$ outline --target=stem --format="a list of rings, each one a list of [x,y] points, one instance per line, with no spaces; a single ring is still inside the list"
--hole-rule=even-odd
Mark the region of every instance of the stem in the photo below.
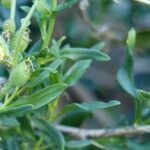
[[[15,62],[14,63],[16,64],[18,60],[18,56],[19,58],[18,53],[18,49],[20,45],[20,41],[19,43],[20,38],[25,31],[28,26],[30,20],[35,10],[38,3],[38,0],[36,0],[32,6],[29,12],[24,20],[22,25],[19,31],[19,32],[17,40],[15,47],[15,50],[14,57],[15,55],[14,59],[15,57]]]
[[[149,5],[150,5],[150,1],[148,0],[133,0],[139,2]]]
[[[15,25],[15,18],[16,4],[16,0],[12,0],[11,5],[10,18],[14,23]]]
[[[17,94],[17,93],[19,89],[19,87],[16,87],[15,90],[11,96],[5,101],[3,106],[5,107],[6,106],[11,103],[11,102]]]
[[[136,135],[140,135],[146,133],[150,133],[150,125],[131,126],[127,126],[118,128],[104,129],[106,128],[102,129],[86,129],[73,127],[61,125],[55,124],[55,128],[56,128],[62,132],[68,135],[71,135],[78,138],[83,139],[89,138],[104,137],[127,136],[131,136],[131,135],[135,136]]]
[[[47,37],[45,41],[44,46],[47,45],[45,46],[49,46],[49,45],[51,42],[53,32],[55,23],[56,15],[53,11],[50,17],[50,20],[48,28]],[[57,0],[52,0],[52,10],[55,10],[57,5]]]
[[[142,111],[141,110],[141,103],[139,98],[137,96],[135,99],[135,116],[134,123],[137,124],[141,124]]]

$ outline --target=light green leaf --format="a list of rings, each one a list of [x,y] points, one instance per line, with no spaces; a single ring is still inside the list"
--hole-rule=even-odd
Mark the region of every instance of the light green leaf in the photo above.
[[[24,96],[20,97],[17,101],[12,104],[11,106],[17,107],[17,106],[29,104],[33,105],[33,109],[36,109],[40,107],[45,105],[46,104],[50,102],[62,94],[66,88],[67,87],[66,84],[54,84],[56,85],[51,85],[33,94],[28,96]]]
[[[100,42],[98,43],[91,47],[93,48],[90,48],[98,51],[100,51],[104,48],[105,44],[104,42]]]
[[[39,12],[43,15],[47,16],[51,15],[52,11],[51,13],[51,8],[46,2],[46,0],[39,0],[37,7],[38,12]]]
[[[94,49],[80,48],[66,48],[68,49],[63,49],[60,53],[61,57],[66,58],[68,58],[72,60],[87,59],[91,59],[99,61],[109,61],[110,59],[110,57],[104,53],[100,52],[99,51]]]
[[[66,73],[63,78],[64,82],[70,86],[74,85],[83,75],[87,69],[90,65],[92,61],[93,60],[83,60],[76,62]]]
[[[56,10],[53,11],[59,12],[71,7],[79,1],[80,0],[65,0],[65,2],[64,3],[57,6]]]

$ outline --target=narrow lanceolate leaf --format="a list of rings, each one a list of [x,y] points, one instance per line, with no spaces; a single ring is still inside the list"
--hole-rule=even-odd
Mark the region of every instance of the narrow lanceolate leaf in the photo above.
[[[87,69],[90,65],[92,61],[90,60],[82,60],[77,62],[66,72],[66,73],[63,78],[64,82],[68,85],[71,86],[75,84],[83,75]]]
[[[100,61],[109,61],[110,59],[110,57],[104,53],[98,51],[94,49],[78,48],[66,48],[68,49],[63,49],[60,53],[62,58],[68,58],[72,60],[88,59],[90,59]]]
[[[70,140],[72,141],[68,141],[66,144],[66,148],[67,148],[70,149],[68,148],[73,149],[79,149],[84,148],[90,145],[91,145],[91,141],[89,140]]]
[[[0,110],[0,116],[7,115],[12,116],[21,117],[25,115],[31,111],[33,107],[31,104],[26,104],[28,105],[24,105],[15,107],[9,106],[4,108],[6,109]]]
[[[57,6],[56,10],[53,11],[58,12],[59,12],[71,7],[79,1],[81,0],[65,0],[65,2],[64,3]]]
[[[12,106],[16,107],[22,105],[30,104],[33,105],[33,109],[36,109],[50,102],[62,94],[66,88],[67,87],[66,84],[54,84],[56,85],[51,85],[31,95],[27,96],[23,96],[19,98],[16,102],[11,105]]]
[[[46,135],[48,136],[50,142],[51,141],[52,141],[52,145],[53,145],[55,146],[51,149],[64,150],[65,145],[65,141],[63,136],[60,131],[55,128],[54,126],[50,125],[47,121],[39,119],[37,120],[35,120],[35,122],[40,130],[42,130],[45,134]]]
[[[134,83],[133,74],[133,51],[135,42],[136,34],[134,29],[133,29],[129,31],[127,42],[127,46],[126,57],[123,67],[119,70],[117,74],[117,78],[120,84],[124,90],[134,97],[136,96],[136,91]]]
[[[64,108],[62,110],[63,113],[68,111],[71,110],[78,109],[82,109],[86,111],[91,111],[99,109],[104,109],[119,105],[120,105],[120,102],[116,100],[113,100],[109,102],[104,103],[106,102],[95,101],[93,102],[85,102],[80,104],[76,103],[71,104],[64,106]]]

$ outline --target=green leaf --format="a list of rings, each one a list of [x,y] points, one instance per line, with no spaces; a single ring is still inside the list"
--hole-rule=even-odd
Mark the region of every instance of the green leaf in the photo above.
[[[123,67],[118,71],[117,76],[118,81],[123,89],[128,93],[134,97],[136,96],[136,91],[134,83],[133,74],[133,51],[136,35],[135,30],[133,29],[131,30],[130,30],[128,35],[127,42],[127,46],[126,57]]]
[[[81,125],[83,122],[85,120],[92,117],[93,116],[92,112],[87,111],[80,109],[72,109],[74,110],[69,110],[65,112],[60,111],[60,113],[57,117],[60,119],[60,123],[64,125],[77,127],[81,126]]]
[[[116,100],[113,100],[109,102],[104,103],[106,102],[95,101],[93,102],[84,102],[80,104],[76,103],[70,104],[67,105],[62,108],[61,113],[64,113],[70,110],[81,109],[87,111],[92,111],[98,109],[104,109],[119,105],[120,105],[120,102]]]
[[[58,59],[58,60],[53,61],[52,63],[47,66],[46,70],[45,70],[42,72],[37,76],[36,77],[35,79],[31,80],[28,84],[28,86],[33,87],[38,85],[42,83],[42,82],[48,78],[50,73],[56,71],[59,66],[63,63],[63,60]]]
[[[33,94],[28,96],[24,96],[20,97],[17,101],[12,104],[11,106],[16,107],[14,106],[18,107],[17,106],[29,104],[33,105],[33,109],[36,109],[40,107],[45,105],[46,104],[50,102],[62,94],[66,88],[67,87],[66,84],[54,84],[56,85],[51,85]]]
[[[37,7],[38,12],[39,12],[43,15],[48,16],[52,14],[50,5],[47,4],[46,0],[39,0]]]
[[[87,69],[90,65],[92,61],[90,60],[82,60],[77,62],[66,72],[66,73],[63,77],[64,82],[68,85],[71,86],[73,86],[83,75]]]
[[[22,116],[24,117],[18,118],[18,120],[20,124],[21,129],[24,135],[25,135],[32,138],[33,140],[35,138],[34,131],[33,131],[31,123],[28,117],[26,116]]]
[[[68,141],[65,146],[67,147],[65,148],[74,149],[78,149],[87,147],[87,146],[91,145],[91,141],[89,140],[71,140],[73,141]]]
[[[14,116],[0,116],[0,126],[4,126],[11,127],[19,126],[19,122],[17,120]]]
[[[148,107],[150,107],[150,92],[149,92],[142,90],[137,90],[139,99],[141,99],[142,104],[143,103]]]
[[[80,0],[65,0],[65,2],[64,3],[57,6],[56,10],[53,11],[58,12],[59,12],[69,8],[71,7],[79,1]]]
[[[93,48],[90,49],[96,49],[94,50],[100,51],[104,48],[105,44],[104,42],[100,42],[98,43],[91,47]]]
[[[100,52],[99,51],[94,49],[80,48],[70,48],[68,47],[67,49],[63,49],[60,53],[61,57],[66,58],[68,58],[72,60],[87,59],[91,59],[99,61],[109,61],[110,59],[110,57],[104,53]]]
[[[37,119],[39,120],[35,120],[35,122],[40,129],[47,135],[48,135],[48,136],[54,145],[55,146],[51,149],[56,150],[64,150],[65,145],[65,141],[63,136],[60,131],[59,131],[51,125],[46,121],[45,120]]]
[[[4,115],[15,116],[17,117],[21,117],[25,115],[31,111],[33,107],[31,104],[27,104],[27,105],[18,106],[16,107],[8,106],[1,110],[0,111],[0,116]]]
[[[136,37],[136,33],[134,29],[131,29],[128,34],[128,37],[126,42],[127,44],[126,58],[124,64],[122,68],[118,71],[117,76],[118,81],[123,89],[132,96],[134,97],[135,105],[135,118],[134,122],[136,123],[140,123],[141,121],[141,103],[139,98],[138,97],[134,81],[133,74],[133,53],[135,42]]]

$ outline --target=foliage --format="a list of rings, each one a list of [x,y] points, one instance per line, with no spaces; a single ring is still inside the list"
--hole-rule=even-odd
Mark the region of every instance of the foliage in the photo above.
[[[56,111],[62,99],[61,98],[65,91],[70,87],[76,84],[90,66],[93,61],[109,61],[110,57],[102,51],[104,44],[101,42],[89,48],[75,47],[70,46],[68,43],[65,43],[65,37],[62,37],[58,40],[52,39],[55,22],[57,14],[58,14],[76,4],[80,0],[65,0],[62,4],[57,3],[57,0],[34,0],[31,7],[25,6],[21,6],[21,9],[27,14],[25,18],[20,19],[20,25],[19,28],[15,20],[16,16],[16,0],[1,0],[0,2],[3,7],[10,8],[10,17],[3,22],[1,35],[0,36],[0,63],[8,74],[3,76],[7,80],[0,90],[0,149],[27,149],[36,149],[34,150],[47,149],[61,150],[68,149],[83,149],[89,147],[96,147],[100,149],[105,149],[105,146],[101,145],[101,143],[109,147],[111,146],[112,142],[107,139],[87,139],[79,141],[70,137],[69,135],[63,135],[60,131],[55,128],[55,123],[58,122],[66,125],[73,125],[73,120],[78,127],[87,117],[91,117],[92,112],[98,109],[104,109],[119,105],[120,105],[120,101],[114,100],[105,103],[100,101],[80,103],[74,103],[66,105],[59,110],[59,112]],[[146,106],[150,96],[149,92],[136,89],[133,77],[133,52],[136,35],[135,29],[129,31],[127,42],[127,51],[125,62],[121,69],[118,72],[117,77],[120,84],[124,90],[132,96],[136,106],[135,123],[137,124],[142,123],[142,100]],[[40,37],[37,42],[32,42],[30,37],[32,30],[30,32],[31,18],[35,18],[40,30]],[[127,142],[126,138],[122,143]],[[104,141],[109,141],[109,144],[108,144]],[[131,146],[134,143],[130,143]]]

